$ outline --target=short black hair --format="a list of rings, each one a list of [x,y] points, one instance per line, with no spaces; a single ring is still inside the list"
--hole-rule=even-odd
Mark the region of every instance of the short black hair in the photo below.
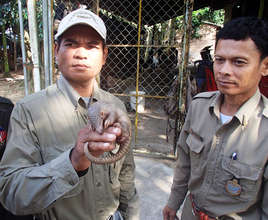
[[[223,28],[218,31],[216,35],[216,46],[220,39],[226,39],[237,40],[237,41],[241,40],[245,40],[250,38],[255,44],[257,48],[260,52],[261,57],[260,55],[261,60],[268,56],[268,24],[263,20],[256,17],[240,17],[232,20],[226,23]]]

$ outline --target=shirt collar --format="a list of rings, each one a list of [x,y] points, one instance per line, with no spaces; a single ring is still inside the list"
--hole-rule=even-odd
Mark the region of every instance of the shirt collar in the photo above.
[[[240,124],[245,125],[247,124],[250,117],[255,110],[260,101],[261,97],[261,95],[259,90],[258,88],[254,95],[243,104],[239,109],[234,116],[239,120]],[[219,92],[218,92],[215,97],[212,101],[209,108],[210,108],[210,113],[212,113],[213,112],[219,119],[220,113],[220,106],[222,102],[223,98],[223,94]],[[263,114],[268,116],[268,108],[266,111],[266,114],[264,110]],[[267,103],[267,108],[268,106],[268,101]]]
[[[94,82],[93,89],[92,101],[95,102],[101,99],[101,89],[100,89],[98,84],[95,78]]]
[[[256,107],[257,107],[260,101],[261,95],[259,90],[258,88],[254,95],[243,104],[236,113],[235,115],[238,119],[242,125],[246,126],[250,117],[255,110],[256,112]]]
[[[223,98],[223,94],[222,94],[218,91],[214,94],[216,94],[213,98],[211,103],[209,107],[209,110],[211,114],[214,113],[219,119],[220,117],[220,106]]]
[[[83,106],[85,109],[87,106],[83,99],[64,77],[63,75],[60,75],[60,77],[57,81],[57,85],[60,90],[64,92],[75,107],[76,107],[79,105]],[[94,80],[93,91],[92,100],[95,102],[99,100],[100,98],[100,90],[96,81],[97,80]]]

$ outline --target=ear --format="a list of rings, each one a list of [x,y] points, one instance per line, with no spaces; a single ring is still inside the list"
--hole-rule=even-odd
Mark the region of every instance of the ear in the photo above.
[[[59,47],[60,47],[58,43],[56,42],[55,41],[54,51],[55,63],[58,64],[58,55]]]
[[[54,46],[55,44],[54,48],[54,52],[56,57],[57,57],[59,48],[59,46],[57,42],[55,42]]]
[[[268,74],[268,56],[266,57],[262,60],[261,67],[261,72],[262,76],[267,76]]]
[[[106,45],[103,50],[103,66],[106,62],[106,61],[108,54],[108,48]]]

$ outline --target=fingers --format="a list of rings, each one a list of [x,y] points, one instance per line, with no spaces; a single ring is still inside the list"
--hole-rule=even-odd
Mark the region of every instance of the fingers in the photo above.
[[[86,128],[82,129],[79,134],[79,140],[84,143],[87,142],[106,142],[108,143],[113,142],[116,140],[116,136],[121,133],[120,129],[111,127],[111,128],[104,129],[106,130],[101,134],[95,131],[90,130]]]
[[[115,144],[114,143],[102,142],[88,142],[88,146],[87,146],[89,151],[93,156],[97,157],[104,153],[105,152],[111,151],[115,148]]]
[[[120,126],[110,126],[112,127],[108,127],[107,130],[106,128],[104,133],[107,133],[105,132],[110,133],[116,135],[117,137],[121,135],[122,131]]]
[[[86,156],[84,152],[84,146],[86,142],[89,151],[93,156],[98,157],[104,153],[105,152],[113,150],[115,147],[116,135],[120,134],[121,130],[117,128],[116,129],[110,128],[102,134],[100,134],[87,127],[85,127],[79,131],[76,144],[74,148],[71,153],[70,158],[74,168],[78,171],[83,170],[89,167],[91,163]]]
[[[165,208],[163,210],[163,219],[166,220],[179,220],[179,219],[176,215],[176,211],[172,209],[167,206],[165,206]]]
[[[84,130],[85,134],[83,135],[85,136],[81,135],[83,137],[81,138],[83,143],[88,143],[88,150],[93,156],[97,157],[99,156],[105,152],[112,151],[115,147],[116,138],[121,135],[121,129],[117,127],[109,127],[101,134],[100,134],[91,130]]]

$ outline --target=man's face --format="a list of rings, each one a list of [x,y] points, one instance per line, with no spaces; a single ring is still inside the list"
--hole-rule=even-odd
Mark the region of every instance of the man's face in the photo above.
[[[230,96],[235,96],[243,100],[247,100],[249,98],[255,93],[259,83],[261,76],[266,74],[267,69],[267,57],[260,62],[260,53],[255,44],[251,39],[235,41],[235,40],[224,39],[220,39],[217,44],[215,51],[214,70],[215,78],[217,85],[218,89],[225,95]]]
[[[88,26],[82,25],[77,25],[70,28],[65,32],[63,33],[62,38],[60,45],[56,45],[55,51],[56,59],[58,64],[58,68],[66,79],[72,84],[86,83],[95,78],[96,75],[100,72],[102,67],[105,63],[108,51],[106,47],[103,49],[103,43],[102,39],[95,30]]]

